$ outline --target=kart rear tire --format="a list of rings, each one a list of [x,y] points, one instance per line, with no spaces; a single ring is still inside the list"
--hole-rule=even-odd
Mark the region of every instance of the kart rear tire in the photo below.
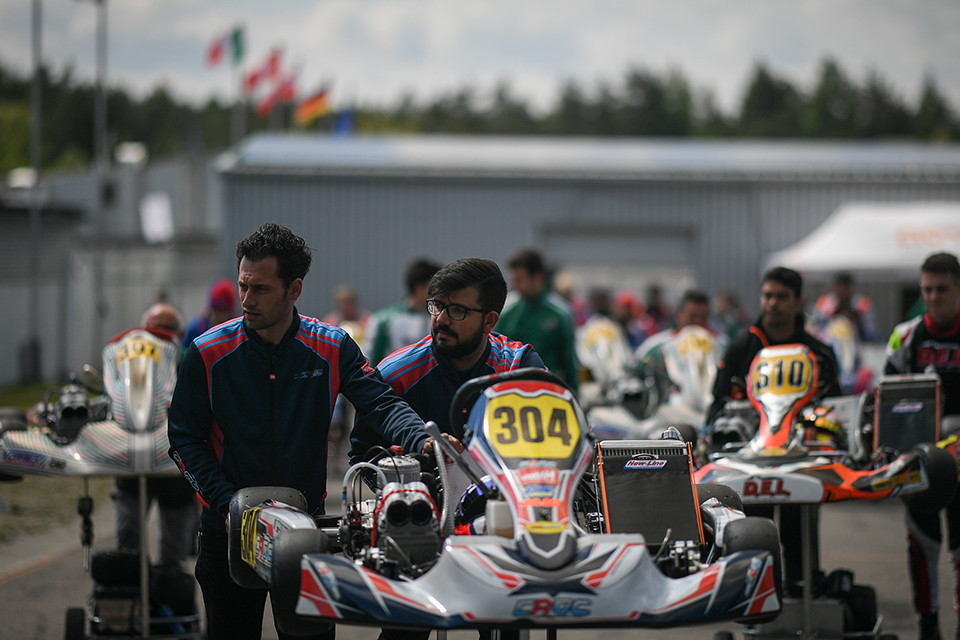
[[[301,559],[304,554],[327,553],[329,546],[329,541],[325,533],[318,529],[296,529],[280,532],[274,543],[270,598],[274,619],[278,629],[285,634],[296,636],[320,634],[333,627],[333,623],[321,622],[317,620],[300,616],[295,613],[301,585]]]
[[[65,640],[85,640],[85,633],[86,611],[82,608],[68,608],[66,612],[65,623]]]
[[[877,603],[876,592],[872,587],[864,585],[853,585],[850,594],[845,598],[844,615],[844,632],[869,632],[873,630],[877,619]]]
[[[0,407],[0,436],[7,431],[25,430],[28,428],[28,424],[26,412],[21,409],[14,407]]]
[[[916,446],[929,479],[930,485],[926,491],[906,496],[903,500],[915,511],[921,513],[935,513],[946,507],[952,500],[957,489],[957,461],[951,453],[930,443],[922,443]]]
[[[717,498],[722,505],[735,510],[742,512],[743,508],[742,499],[736,491],[727,485],[719,484],[697,484],[696,489],[698,497],[698,503],[701,505],[711,498]]]
[[[727,556],[739,551],[751,551],[760,550],[769,552],[773,558],[773,571],[776,593],[781,602],[783,597],[781,548],[778,529],[772,520],[762,517],[747,517],[727,523],[725,530],[723,545],[723,556]],[[768,622],[776,617],[779,611],[768,618],[750,618],[748,624],[754,624]]]
[[[294,488],[266,486],[264,487],[250,487],[239,490],[232,497],[229,509],[229,532],[228,559],[230,575],[234,582],[241,587],[259,589],[269,589],[269,584],[249,565],[243,561],[241,553],[241,533],[242,515],[246,510],[259,505],[264,501],[272,499],[303,510],[307,508],[306,501],[302,494]]]

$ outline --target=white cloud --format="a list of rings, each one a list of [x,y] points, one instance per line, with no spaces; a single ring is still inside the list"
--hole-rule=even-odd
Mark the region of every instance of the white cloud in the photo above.
[[[301,66],[300,89],[308,92],[324,81],[334,80],[334,98],[392,105],[407,90],[423,101],[470,84],[487,93],[499,81],[509,81],[515,93],[542,110],[551,105],[562,82],[571,78],[590,91],[601,81],[618,86],[627,68],[642,67],[659,74],[678,68],[696,88],[712,90],[723,109],[735,109],[757,60],[806,89],[814,82],[821,60],[833,57],[858,82],[874,69],[910,102],[915,101],[925,74],[932,73],[952,104],[960,110],[960,4],[952,0],[870,0],[770,2],[766,0],[596,0],[590,4],[569,0],[492,0],[472,3],[443,0],[288,0],[278,3],[238,0],[107,0],[109,43],[108,78],[143,95],[163,81],[179,96],[199,102],[212,95],[234,96],[236,76],[225,67],[209,69],[202,63],[205,49],[214,36],[241,22],[246,27],[248,66],[260,61],[273,46],[283,46],[288,63]],[[90,2],[44,3],[44,59],[57,71],[70,64],[81,79],[93,79],[97,6]],[[22,0],[0,0],[0,63],[26,74],[30,66],[30,4]]]

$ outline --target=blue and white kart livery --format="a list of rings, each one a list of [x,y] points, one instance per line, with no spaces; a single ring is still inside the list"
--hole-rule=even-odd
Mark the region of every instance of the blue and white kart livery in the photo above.
[[[447,629],[486,628],[667,627],[727,620],[750,621],[770,619],[780,611],[779,549],[775,527],[766,519],[747,518],[729,502],[739,503],[734,493],[708,488],[712,495],[698,498],[690,474],[685,480],[698,529],[695,541],[671,540],[669,526],[663,540],[648,540],[637,532],[611,533],[605,509],[611,506],[596,470],[603,443],[594,446],[575,395],[550,373],[524,369],[469,381],[456,396],[450,413],[461,422],[471,402],[465,433],[472,462],[454,459],[458,467],[442,461],[457,454],[436,444],[439,492],[414,456],[386,457],[375,464],[361,463],[346,471],[342,515],[337,523],[329,517],[311,518],[298,491],[274,487],[247,488],[235,494],[229,515],[231,576],[242,585],[270,589],[276,623],[286,633],[305,633],[331,623]],[[659,469],[656,451],[681,448],[687,465],[690,447],[679,441],[635,441],[629,444],[651,449],[620,469]],[[454,488],[461,469],[476,481],[469,492],[485,494],[472,522],[464,522],[464,509],[452,507],[463,492]],[[369,470],[377,478],[375,499],[348,500],[349,489]],[[454,535],[453,531],[480,531],[482,535]],[[487,476],[481,480],[471,464],[479,467]]]

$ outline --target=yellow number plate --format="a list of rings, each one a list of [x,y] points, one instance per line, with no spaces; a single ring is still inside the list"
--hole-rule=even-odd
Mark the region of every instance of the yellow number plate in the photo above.
[[[770,394],[778,396],[804,395],[811,387],[814,364],[808,352],[804,349],[793,351],[776,350],[768,355],[766,349],[754,362],[750,374],[750,382],[755,396]]]
[[[160,349],[157,343],[142,336],[131,336],[123,341],[119,347],[116,357],[118,369],[125,362],[134,358],[140,357],[144,357],[152,359],[159,365],[160,361]]]
[[[569,402],[548,394],[543,394],[532,398],[516,394],[504,394],[490,399],[486,411],[484,427],[487,439],[503,458],[564,459],[571,455],[580,437],[579,424]]]

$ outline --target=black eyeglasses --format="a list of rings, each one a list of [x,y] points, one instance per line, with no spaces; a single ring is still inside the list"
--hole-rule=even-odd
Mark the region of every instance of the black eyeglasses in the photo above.
[[[432,316],[437,317],[446,310],[449,319],[457,321],[463,320],[469,311],[484,313],[484,309],[471,308],[456,304],[445,304],[434,299],[427,299],[427,310]]]

